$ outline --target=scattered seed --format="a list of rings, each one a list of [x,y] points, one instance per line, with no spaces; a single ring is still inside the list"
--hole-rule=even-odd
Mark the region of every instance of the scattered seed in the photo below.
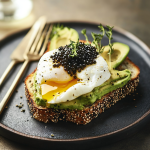
[[[22,105],[18,105],[19,108],[22,108]]]

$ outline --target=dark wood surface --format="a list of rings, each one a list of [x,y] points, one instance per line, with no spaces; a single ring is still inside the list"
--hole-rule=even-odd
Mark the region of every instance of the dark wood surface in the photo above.
[[[78,0],[74,1],[68,0],[34,0],[33,2],[34,6],[32,14],[34,14],[34,19],[35,19],[42,15],[46,15],[48,17],[48,21],[70,20],[91,21],[100,22],[111,25],[120,27],[130,32],[135,35],[144,42],[150,47],[150,29],[149,31],[150,23],[150,0],[121,0],[123,1],[117,0],[81,0],[83,1]],[[150,149],[150,130],[149,125],[150,121],[145,125],[146,126],[133,136],[129,138],[113,144],[101,147],[102,150],[106,150],[110,149],[114,150],[119,149],[125,150],[126,149],[146,150]],[[28,146],[20,145],[9,140],[1,136],[0,137],[0,150],[36,150],[33,148]],[[7,30],[6,34],[9,34],[14,29],[9,29],[11,30]],[[17,29],[14,30],[17,31]]]

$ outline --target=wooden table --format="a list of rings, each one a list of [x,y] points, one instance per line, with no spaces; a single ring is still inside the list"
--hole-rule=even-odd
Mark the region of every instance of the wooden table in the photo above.
[[[7,24],[0,21],[0,39],[2,39],[13,33],[23,29],[31,26],[34,21],[38,18],[43,15],[47,16],[48,22],[55,21],[65,20],[70,21],[70,20],[85,21],[90,21],[108,24],[109,25],[120,27],[130,32],[136,36],[140,39],[146,44],[150,47],[150,1],[148,0],[90,0],[51,0],[33,0],[33,10],[31,14],[25,19]],[[135,135],[129,138],[113,144],[102,147],[101,150],[114,150],[118,149],[127,150],[133,149],[140,150],[150,150],[150,131],[149,124],[147,124],[144,129],[142,129]],[[1,136],[0,137],[0,150],[37,150],[37,149],[15,143]]]

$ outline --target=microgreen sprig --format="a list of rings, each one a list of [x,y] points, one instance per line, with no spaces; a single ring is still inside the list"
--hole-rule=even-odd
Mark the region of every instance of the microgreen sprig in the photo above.
[[[106,33],[107,38],[108,36],[109,42],[109,46],[110,48],[108,54],[112,54],[114,49],[113,48],[113,44],[111,42],[112,38],[113,40],[112,35],[112,29],[114,28],[107,25],[106,27],[109,29],[105,31]]]
[[[107,26],[108,30],[106,30],[106,36],[108,37],[109,41],[109,46],[110,48],[108,53],[109,55],[110,68],[111,70],[111,54],[112,54],[114,50],[113,45],[111,42],[112,38],[113,40],[112,35],[112,29],[114,28],[107,25],[106,28]]]
[[[59,32],[58,31],[63,29],[64,27],[65,26],[58,24],[54,24],[56,25],[53,25],[52,31],[50,35],[51,40],[54,36],[55,35]]]
[[[84,29],[80,32],[85,36],[85,38],[87,42],[88,45],[89,43],[88,38],[86,34],[86,29]]]
[[[102,31],[102,38],[104,36],[105,32],[105,30],[103,26],[102,25],[101,23],[98,27],[100,30],[101,33]]]
[[[100,51],[98,52],[103,53],[104,49],[103,44],[102,46],[101,41],[105,33],[105,30],[103,26],[101,25],[103,24],[101,24],[97,27],[101,30],[99,31],[103,33],[99,35],[101,35],[100,38],[101,36],[99,43],[100,47]]]
[[[73,57],[77,56],[77,51],[76,53],[77,49],[77,48],[79,44],[79,38],[77,42],[75,42],[70,40],[70,44],[69,47],[72,48],[72,54],[69,56]]]
[[[101,45],[101,41],[105,33],[105,31],[104,27],[100,24],[98,27],[100,28],[100,32],[102,32],[102,34],[97,34],[92,32],[91,34],[93,38],[93,42],[91,43],[95,44],[96,48],[97,48],[99,53],[102,53],[104,50],[104,48],[102,44]]]
[[[93,38],[93,41],[92,42],[95,46],[98,51],[99,52],[100,52],[100,48],[99,44],[101,37],[101,36],[102,35],[98,34],[92,32],[91,34]]]

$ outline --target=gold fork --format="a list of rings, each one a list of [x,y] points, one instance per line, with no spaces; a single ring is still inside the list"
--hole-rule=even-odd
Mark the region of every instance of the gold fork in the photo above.
[[[23,74],[23,73],[30,61],[34,61],[39,60],[41,56],[42,56],[45,51],[50,35],[50,34],[52,30],[52,25],[46,25],[43,32],[39,36],[39,33],[36,37],[36,38],[33,43],[31,48],[27,49],[26,50],[24,54],[24,58],[25,60],[22,66],[13,82],[6,94],[0,103],[0,114],[1,114],[6,105],[8,101],[15,89],[19,81]]]
[[[0,88],[2,84],[9,73],[14,66],[16,64],[22,62],[24,62],[24,57],[23,55],[26,50],[30,48],[32,44],[35,39],[36,35],[38,38],[40,34],[45,26],[46,22],[46,18],[47,17],[43,16],[39,18],[35,23],[27,34],[20,43],[17,47],[13,52],[10,57],[11,58],[11,62],[10,63],[0,78]],[[36,38],[37,40],[39,39],[37,38]]]

